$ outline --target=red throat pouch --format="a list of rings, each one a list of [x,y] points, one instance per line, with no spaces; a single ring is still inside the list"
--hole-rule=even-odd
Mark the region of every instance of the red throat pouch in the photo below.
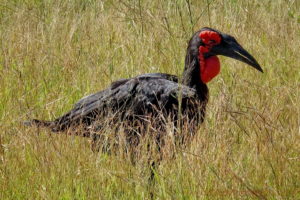
[[[212,56],[210,57],[205,59],[204,62],[204,66],[201,66],[201,78],[204,83],[206,83],[213,79],[213,78],[219,74],[220,70],[220,62],[217,56]]]

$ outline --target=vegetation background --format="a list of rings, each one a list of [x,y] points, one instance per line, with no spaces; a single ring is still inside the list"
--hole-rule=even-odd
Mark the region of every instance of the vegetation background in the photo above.
[[[299,54],[300,40],[300,2],[296,0],[255,0],[251,1],[237,0],[203,0],[199,1],[185,0],[72,0],[0,0],[0,152],[0,199],[149,199],[151,191],[156,199],[300,199],[300,58]],[[221,74],[210,83],[210,99],[207,111],[207,117],[190,149],[180,154],[176,159],[163,162],[157,170],[155,187],[150,189],[147,185],[148,177],[143,174],[142,164],[134,166],[127,160],[120,156],[107,155],[92,152],[87,139],[72,136],[51,134],[46,130],[24,127],[22,121],[31,118],[52,119],[69,110],[76,101],[86,95],[103,89],[109,85],[111,81],[150,72],[163,72],[180,75],[183,69],[184,59],[187,43],[193,32],[205,26],[212,27],[235,36],[240,43],[256,57],[266,73],[261,74],[240,62],[221,57],[222,67]]]

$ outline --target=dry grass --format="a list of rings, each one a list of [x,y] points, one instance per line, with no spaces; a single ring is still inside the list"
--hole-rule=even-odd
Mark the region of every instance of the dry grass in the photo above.
[[[244,1],[240,0],[222,1],[191,1],[187,0],[169,1],[131,1],[127,0],[115,1],[78,0],[74,1],[30,0],[0,0],[0,117],[1,121],[0,144],[0,199],[148,199],[151,189],[157,199],[300,199],[300,74],[299,70],[300,22],[300,8],[299,1],[276,0],[272,1]],[[113,80],[129,77],[148,72],[164,72],[181,75],[187,42],[192,33],[203,26],[210,26],[235,36],[245,48],[254,55],[265,70],[265,74],[260,74],[241,63],[228,58],[222,58],[222,73],[209,84],[211,97],[208,107],[207,117],[191,147],[175,159],[164,162],[157,171],[156,178],[157,182],[154,188],[148,188],[143,164],[134,166],[122,156],[106,155],[92,152],[86,139],[64,135],[51,135],[48,131],[26,128],[21,125],[22,121],[29,118],[52,119],[67,111],[80,97],[105,88]]]

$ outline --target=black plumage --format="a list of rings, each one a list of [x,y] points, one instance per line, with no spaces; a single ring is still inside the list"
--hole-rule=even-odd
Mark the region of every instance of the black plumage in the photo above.
[[[103,124],[115,125],[122,124],[128,135],[128,142],[133,143],[144,134],[142,130],[145,127],[150,127],[157,135],[154,137],[159,140],[166,130],[167,123],[171,121],[173,124],[175,136],[183,126],[189,130],[179,140],[184,141],[195,133],[199,124],[204,120],[206,106],[208,99],[208,89],[206,84],[201,80],[200,71],[200,46],[208,47],[208,43],[205,43],[199,35],[202,32],[206,31],[213,32],[221,38],[219,44],[209,45],[209,51],[202,54],[204,59],[217,55],[223,55],[237,59],[247,63],[259,70],[262,71],[257,61],[239,45],[234,38],[230,36],[213,29],[207,28],[203,28],[194,34],[188,45],[185,62],[185,67],[181,79],[173,75],[158,73],[145,74],[128,79],[122,79],[112,83],[107,89],[88,96],[83,98],[75,105],[73,109],[62,116],[52,121],[32,120],[26,124],[49,127],[54,131],[59,131],[74,130],[78,127],[82,128],[81,136],[92,136],[99,139]]]

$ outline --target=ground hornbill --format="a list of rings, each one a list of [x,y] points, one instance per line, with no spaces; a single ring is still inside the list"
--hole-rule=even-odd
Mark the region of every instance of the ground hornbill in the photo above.
[[[74,108],[62,116],[52,121],[32,120],[25,123],[28,125],[32,125],[48,127],[53,131],[58,132],[67,130],[87,137],[91,137],[96,141],[101,140],[101,131],[103,127],[109,127],[114,126],[119,128],[116,131],[122,126],[123,130],[126,134],[126,141],[130,144],[137,144],[145,133],[151,132],[159,144],[163,135],[167,135],[167,127],[169,126],[174,134],[175,141],[186,143],[196,131],[198,126],[203,120],[208,99],[208,89],[206,84],[220,72],[220,64],[217,55],[221,55],[233,58],[248,64],[261,72],[263,71],[257,61],[231,36],[220,32],[211,28],[206,28],[201,29],[193,35],[189,42],[186,55],[184,72],[180,80],[177,76],[161,73],[152,73],[140,75],[133,78],[123,79],[113,82],[109,88],[83,98],[75,104]],[[187,131],[180,131],[185,128]]]

